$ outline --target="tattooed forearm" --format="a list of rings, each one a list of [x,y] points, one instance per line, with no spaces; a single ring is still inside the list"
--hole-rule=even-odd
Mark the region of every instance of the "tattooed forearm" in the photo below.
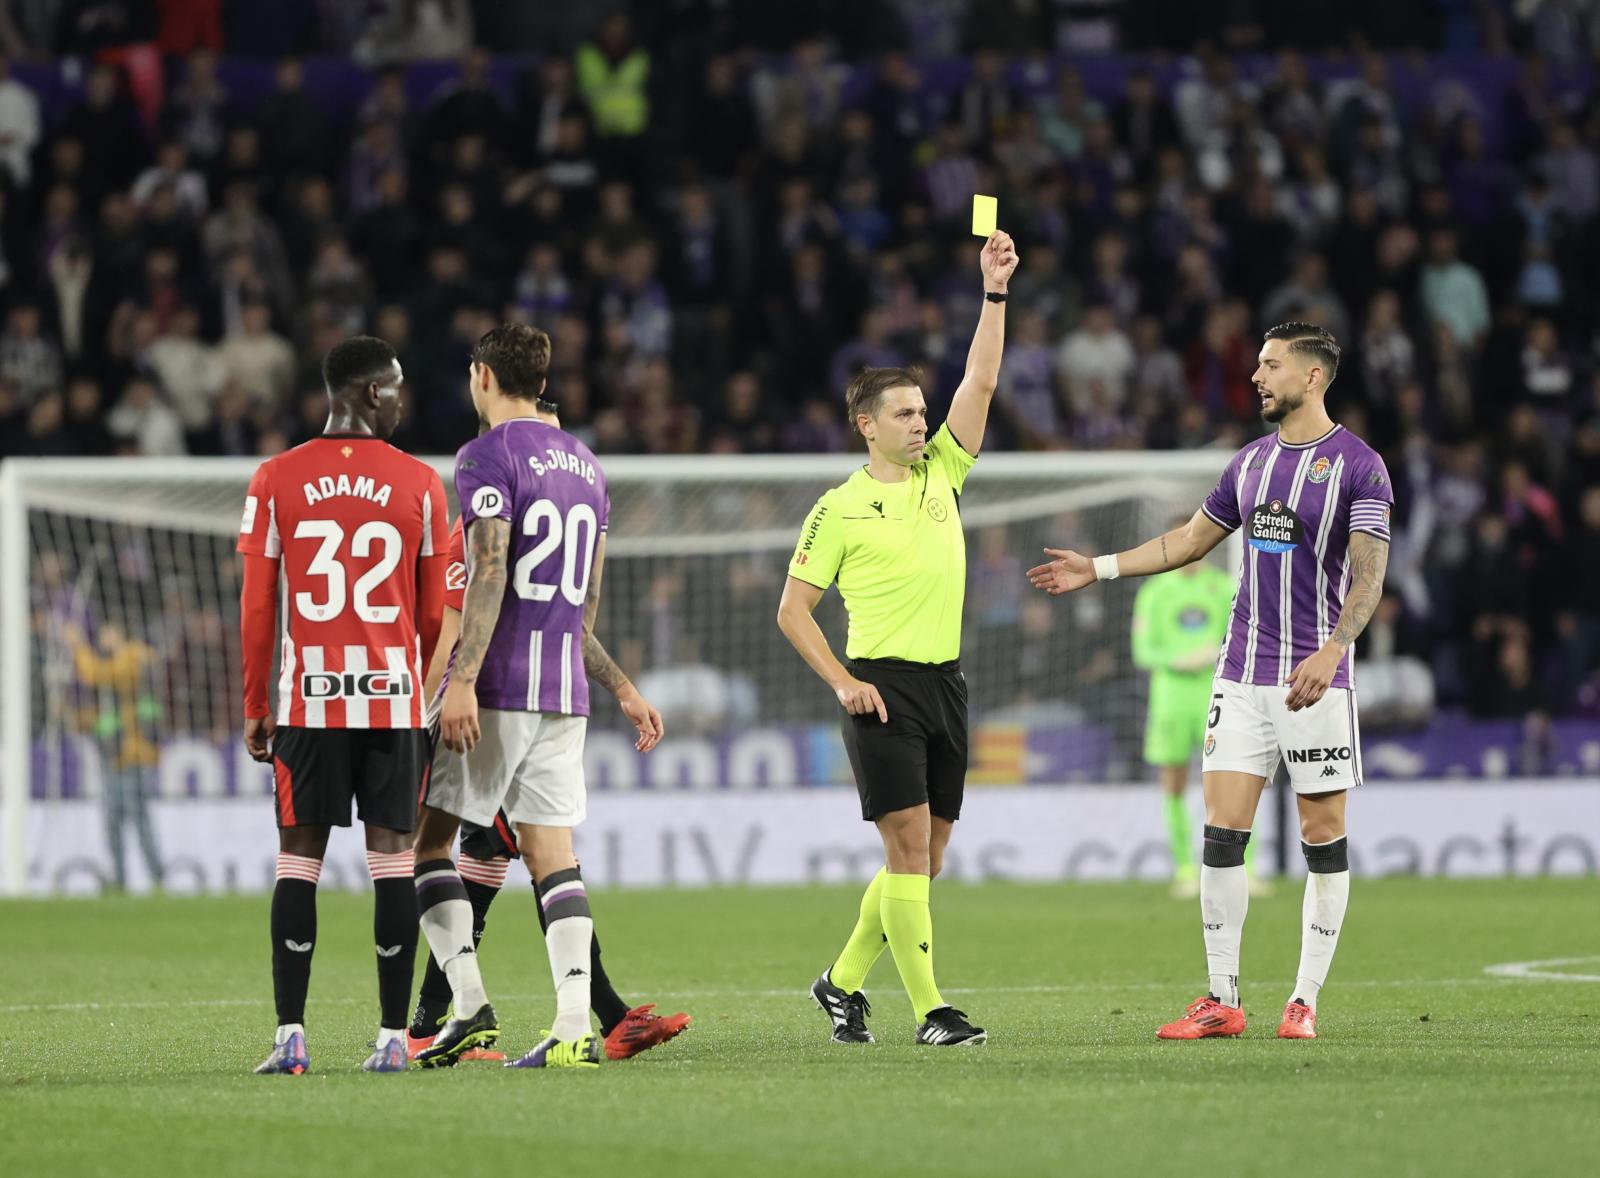
[[[1350,537],[1349,554],[1351,570],[1351,586],[1346,596],[1332,640],[1346,647],[1352,645],[1363,631],[1381,600],[1389,550],[1388,542],[1366,533],[1358,532]]]
[[[582,646],[584,666],[587,674],[601,684],[612,696],[618,696],[623,688],[631,682],[609,655],[591,629],[586,628]]]
[[[468,528],[468,540],[471,550],[471,575],[463,604],[460,635],[451,672],[452,681],[475,684],[497,623],[506,587],[509,544],[511,529],[509,521],[497,519],[478,519]]]
[[[586,673],[597,681],[614,696],[619,696],[621,691],[631,683],[606,651],[594,632],[599,607],[604,568],[606,538],[603,533],[598,542],[585,599],[582,652]]]
[[[1165,534],[1160,537],[1161,547],[1161,557],[1163,565],[1170,565],[1168,554],[1167,542],[1167,538]]]

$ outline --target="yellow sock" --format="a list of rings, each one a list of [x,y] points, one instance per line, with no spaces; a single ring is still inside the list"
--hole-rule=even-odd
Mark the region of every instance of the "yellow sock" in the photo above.
[[[933,1008],[945,1005],[935,983],[932,962],[932,924],[929,903],[929,876],[914,874],[885,874],[881,908],[882,924],[903,983],[919,1021]]]
[[[847,943],[829,972],[830,982],[849,993],[860,991],[873,966],[888,944],[881,915],[881,899],[887,872],[885,867],[876,874],[865,890],[860,907],[858,921]]]

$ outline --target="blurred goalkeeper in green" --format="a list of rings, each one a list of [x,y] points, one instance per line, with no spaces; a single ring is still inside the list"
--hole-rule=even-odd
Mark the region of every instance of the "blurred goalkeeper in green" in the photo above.
[[[1198,756],[1206,737],[1214,664],[1226,633],[1234,589],[1232,578],[1207,562],[1198,561],[1181,569],[1146,581],[1135,598],[1132,628],[1132,656],[1136,666],[1151,673],[1143,759],[1159,770],[1171,854],[1174,866],[1173,894],[1183,899],[1196,897],[1199,885],[1190,818],[1184,796],[1191,762]]]

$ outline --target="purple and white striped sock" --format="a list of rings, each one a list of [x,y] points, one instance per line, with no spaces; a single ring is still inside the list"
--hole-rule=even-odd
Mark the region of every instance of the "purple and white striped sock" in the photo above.
[[[551,1034],[563,1041],[575,1040],[590,1030],[590,944],[593,933],[593,924],[585,885],[577,868],[569,868],[551,874],[538,882],[537,891],[546,921],[546,943],[557,1000],[557,1011]]]

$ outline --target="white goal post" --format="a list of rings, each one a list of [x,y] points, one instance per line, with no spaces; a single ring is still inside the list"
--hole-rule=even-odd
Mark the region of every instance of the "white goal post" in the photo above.
[[[233,553],[243,499],[256,459],[12,459],[0,464],[0,896],[58,889],[35,876],[68,857],[63,849],[36,845],[37,813],[57,805],[87,808],[115,773],[148,769],[147,786],[164,805],[237,796],[257,805],[266,785],[238,752],[237,559]],[[832,716],[832,700],[783,641],[773,621],[791,549],[812,502],[862,463],[859,454],[605,458],[613,505],[600,633],[612,652],[668,716],[669,740],[646,765],[635,765],[609,711],[598,704],[591,742],[591,783],[602,789],[779,788],[833,783],[838,773],[807,757]],[[1208,451],[990,454],[974,468],[958,506],[968,537],[968,599],[963,662],[972,683],[974,716],[991,724],[991,749],[974,749],[976,784],[1135,779],[1143,685],[1127,654],[1133,581],[1055,602],[1033,593],[1021,575],[1049,543],[1102,552],[1132,545],[1196,510],[1230,455]],[[1052,726],[1060,730],[1061,756],[1004,742]],[[842,654],[842,612],[830,591],[817,617]],[[85,665],[111,665],[127,647],[139,648],[122,670],[89,677]],[[104,854],[79,847],[79,870],[104,875]],[[453,459],[432,460],[450,487]],[[98,823],[84,836],[91,845],[106,838]],[[1237,541],[1216,557],[1236,565]],[[1079,731],[1095,751],[1073,752]]]

